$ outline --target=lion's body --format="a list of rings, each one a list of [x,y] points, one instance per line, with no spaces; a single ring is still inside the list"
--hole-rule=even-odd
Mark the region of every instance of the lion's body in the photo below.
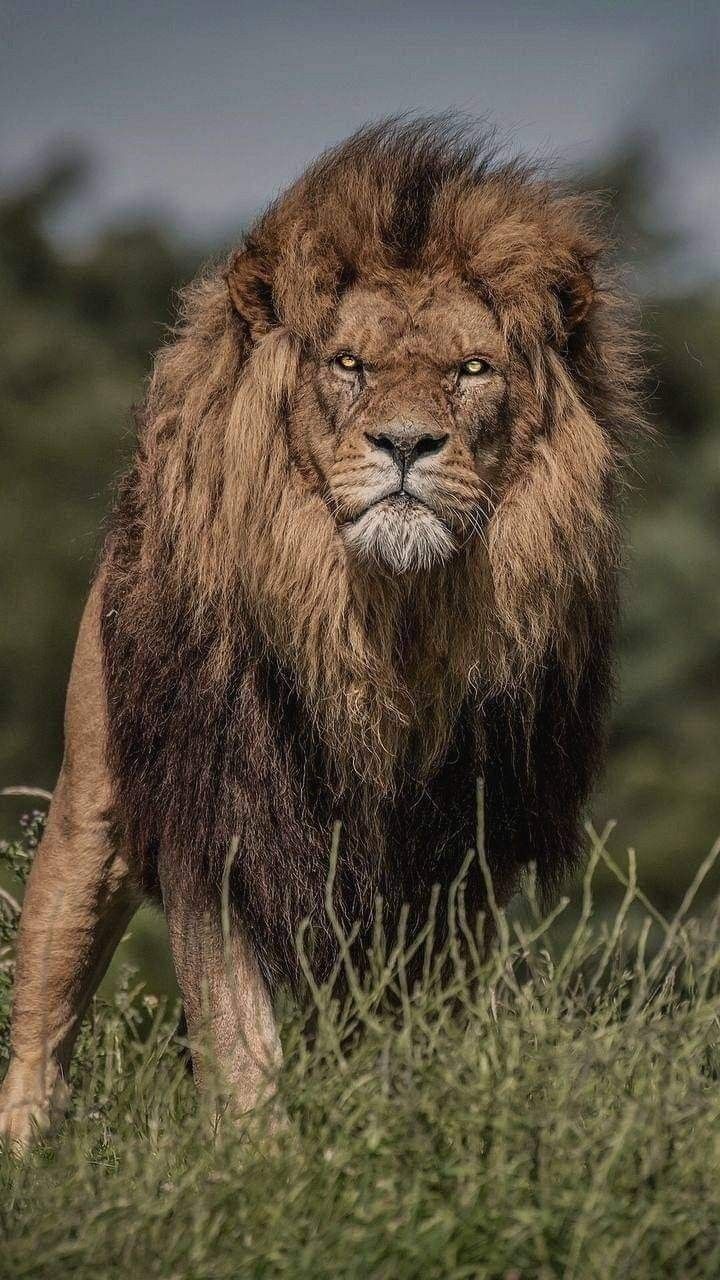
[[[383,896],[388,930],[404,902],[412,908],[412,925],[425,922],[432,884],[449,885],[475,839],[475,796],[480,763],[466,714],[460,718],[439,768],[423,783],[404,776],[389,796],[366,781],[339,790],[323,743],[304,706],[293,675],[266,654],[241,646],[230,685],[214,692],[197,679],[204,657],[181,646],[174,656],[140,664],[123,648],[116,679],[133,681],[133,705],[116,710],[112,749],[114,759],[135,772],[143,761],[143,788],[132,786],[125,791],[124,808],[147,890],[159,894],[157,863],[161,848],[172,850],[170,874],[201,900],[218,897],[228,853],[239,838],[230,880],[234,906],[248,930],[265,975],[272,984],[296,983],[300,975],[295,941],[302,922],[307,919],[314,933],[313,952],[316,979],[325,979],[337,955],[337,938],[324,909],[334,822],[342,823],[340,853],[334,889],[335,909],[347,933],[356,924],[365,939],[372,928],[377,895]],[[479,901],[480,867],[472,867],[467,888],[469,906]],[[175,618],[174,641],[181,628]]]
[[[410,934],[424,922],[434,885],[447,892],[475,839],[477,778],[484,778],[486,852],[501,901],[512,893],[522,868],[533,860],[544,885],[553,886],[578,856],[580,815],[600,758],[610,682],[618,565],[616,513],[620,469],[637,422],[630,346],[611,291],[591,276],[600,247],[587,206],[515,166],[497,166],[436,128],[384,126],[361,135],[320,162],[262,217],[226,270],[209,273],[187,291],[177,339],[160,354],[139,425],[138,454],[120,497],[99,573],[107,759],[119,842],[136,878],[148,892],[207,917],[215,908],[230,851],[233,917],[260,975],[258,990],[298,981],[296,932],[309,919],[317,977],[328,975],[338,951],[325,900],[333,822],[343,823],[333,902],[344,929],[359,927],[358,957],[373,927],[378,894],[390,932],[407,903]],[[482,341],[481,382],[449,381],[438,353],[443,334],[451,352]],[[411,488],[376,489],[395,467],[412,417],[424,420]],[[334,354],[365,343],[367,372],[344,372]],[[483,905],[483,881],[477,861],[467,870],[466,909]]]
[[[361,940],[372,930],[377,895],[383,897],[388,930],[404,902],[411,907],[410,927],[424,924],[433,884],[447,890],[475,842],[478,816],[484,819],[486,854],[500,900],[508,900],[522,868],[534,860],[544,887],[551,887],[570,869],[579,849],[578,816],[596,768],[608,688],[609,642],[614,602],[606,601],[607,616],[599,617],[592,659],[578,684],[549,662],[530,710],[515,691],[486,693],[482,707],[467,699],[454,719],[441,756],[427,776],[414,774],[411,761],[390,762],[385,786],[368,776],[348,784],[303,696],[298,676],[240,625],[228,683],[211,678],[215,628],[209,619],[205,638],[193,633],[193,622],[161,592],[156,608],[130,620],[149,631],[131,630],[123,616],[125,574],[115,575],[111,560],[104,595],[103,623],[111,713],[110,758],[123,781],[117,797],[138,877],[149,894],[159,896],[158,857],[168,850],[172,875],[200,900],[219,896],[228,855],[239,839],[231,874],[234,906],[249,930],[264,972],[273,985],[299,979],[296,937],[303,920],[313,925],[316,978],[325,977],[335,961],[338,943],[324,908],[333,824],[341,822],[341,851],[335,886],[335,910],[346,931],[362,925]],[[469,911],[483,904],[482,872],[476,860],[467,873],[465,892]],[[484,814],[477,815],[478,779],[484,780]],[[441,665],[448,659],[440,650],[434,659]]]

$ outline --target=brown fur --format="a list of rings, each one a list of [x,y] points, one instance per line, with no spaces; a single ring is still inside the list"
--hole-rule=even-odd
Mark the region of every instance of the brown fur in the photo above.
[[[617,512],[623,464],[639,426],[633,346],[618,300],[600,268],[601,242],[592,203],[559,190],[519,164],[498,164],[484,144],[433,121],[368,128],[319,161],[253,226],[242,249],[187,288],[175,339],[160,353],[139,421],[136,459],[123,488],[80,634],[69,694],[63,770],[30,881],[20,936],[10,1066],[0,1097],[0,1134],[20,1147],[65,1104],[68,1060],[83,1010],[137,901],[136,884],[163,898],[199,1084],[210,1076],[203,1029],[238,1113],[271,1089],[280,1050],[272,1015],[272,987],[301,981],[295,935],[307,920],[315,975],[331,975],[339,950],[325,904],[333,821],[343,822],[332,913],[355,938],[355,961],[363,964],[382,897],[385,938],[394,937],[405,903],[408,938],[421,926],[438,894],[438,939],[451,887],[475,838],[476,778],[484,777],[486,850],[499,902],[509,899],[523,866],[534,860],[543,885],[553,886],[578,855],[580,817],[599,763],[611,677],[619,553]],[[478,860],[468,867],[463,899],[470,920],[485,904]],[[218,901],[231,850],[232,937],[223,939]]]
[[[514,869],[535,857],[547,882],[554,880],[576,853],[578,816],[596,768],[608,691],[618,558],[616,515],[619,471],[638,424],[632,348],[619,303],[596,265],[603,247],[589,201],[564,193],[518,164],[497,165],[485,148],[434,123],[369,128],[318,162],[253,226],[242,251],[186,289],[177,336],[159,356],[140,421],[137,462],[124,488],[108,545],[104,632],[113,765],[122,817],[149,886],[155,885],[158,850],[173,847],[178,875],[216,887],[230,840],[241,836],[235,890],[266,971],[276,978],[294,977],[293,932],[307,914],[321,930],[330,823],[344,818],[347,880],[342,899],[345,916],[369,918],[378,889],[397,900],[416,886],[420,912],[433,878],[448,882],[472,833],[472,777],[486,774],[490,852],[497,873],[511,884]],[[493,324],[505,372],[503,456],[478,529],[446,564],[398,578],[358,564],[340,539],[326,474],[318,479],[302,430],[313,432],[307,379],[323,362],[345,304],[357,311],[362,289],[412,308],[428,289],[442,299],[457,290]]]

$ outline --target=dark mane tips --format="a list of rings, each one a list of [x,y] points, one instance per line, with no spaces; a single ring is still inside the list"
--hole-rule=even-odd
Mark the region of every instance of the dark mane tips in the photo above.
[[[499,148],[492,130],[480,128],[453,114],[415,119],[393,118],[365,126],[348,139],[323,153],[286,192],[273,202],[252,228],[245,245],[252,244],[265,260],[288,261],[304,238],[315,236],[314,253],[334,254],[346,275],[373,267],[405,268],[420,265],[441,197],[451,191],[461,194],[479,186],[486,175],[515,172],[515,166],[498,161]]]
[[[337,183],[341,191],[356,190],[361,200],[376,203],[373,221],[394,265],[401,268],[416,266],[426,244],[438,195],[452,183],[471,186],[479,182],[495,157],[497,150],[492,132],[479,130],[455,114],[414,119],[394,118],[366,126],[338,147],[322,156],[312,172],[326,191]]]

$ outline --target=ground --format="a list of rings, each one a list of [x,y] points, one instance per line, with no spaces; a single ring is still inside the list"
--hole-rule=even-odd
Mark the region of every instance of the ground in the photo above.
[[[278,1085],[290,1118],[287,1129],[271,1139],[261,1121],[240,1131],[223,1121],[214,1135],[208,1112],[198,1105],[173,1033],[177,1010],[147,995],[129,977],[108,1003],[97,1002],[83,1034],[74,1070],[74,1111],[60,1133],[39,1145],[25,1162],[0,1157],[0,1277],[150,1277],[230,1280],[239,1277],[341,1277],[345,1280],[599,1278],[717,1277],[720,1272],[720,1112],[718,1028],[720,1009],[720,911],[693,916],[693,885],[676,920],[659,918],[631,878],[615,918],[598,920],[592,909],[592,865],[608,858],[596,837],[581,913],[570,923],[543,920],[530,904],[508,921],[498,917],[499,943],[486,962],[474,957],[461,908],[457,911],[450,958],[453,975],[443,987],[431,970],[418,991],[408,991],[401,956],[378,957],[372,981],[338,1009],[327,990],[315,993],[319,1031],[312,1049],[303,1041],[303,1018],[288,1001],[281,1011],[287,1060]]]

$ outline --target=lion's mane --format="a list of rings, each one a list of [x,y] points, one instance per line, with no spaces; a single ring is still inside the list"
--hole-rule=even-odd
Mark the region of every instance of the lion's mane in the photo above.
[[[124,827],[152,887],[164,855],[189,882],[217,887],[233,836],[240,835],[234,894],[270,977],[294,976],[293,937],[305,915],[321,926],[330,824],[340,816],[348,827],[339,885],[341,915],[370,919],[376,892],[422,904],[432,881],[446,882],[458,863],[444,853],[473,839],[466,815],[478,771],[486,778],[488,851],[496,874],[510,884],[515,868],[534,858],[546,882],[555,879],[577,851],[578,815],[596,770],[609,687],[619,556],[616,516],[623,465],[639,425],[633,344],[613,287],[598,272],[602,243],[592,202],[560,190],[520,164],[497,162],[490,146],[444,123],[372,126],[320,160],[259,219],[236,254],[186,288],[174,339],[160,352],[138,423],[138,446],[106,544],[103,632],[113,766]],[[516,365],[514,418],[521,445],[515,472],[486,532],[444,568],[416,581],[410,597],[401,582],[378,582],[351,568],[323,497],[307,487],[293,461],[287,428],[303,352],[321,342],[343,290],[356,279],[386,280],[406,268],[454,273],[480,291],[502,328]]]

